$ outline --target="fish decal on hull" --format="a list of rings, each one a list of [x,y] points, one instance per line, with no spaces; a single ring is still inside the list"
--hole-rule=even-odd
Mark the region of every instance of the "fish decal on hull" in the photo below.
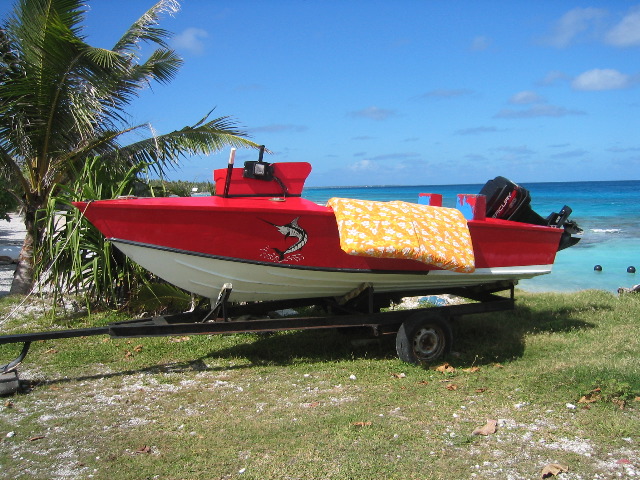
[[[267,223],[273,226],[286,238],[293,237],[297,239],[295,243],[289,247],[284,251],[274,247],[270,248],[278,255],[278,261],[283,261],[287,255],[289,255],[302,249],[308,241],[308,236],[306,231],[297,224],[300,217],[297,217],[287,224],[283,225],[279,225],[263,220]]]

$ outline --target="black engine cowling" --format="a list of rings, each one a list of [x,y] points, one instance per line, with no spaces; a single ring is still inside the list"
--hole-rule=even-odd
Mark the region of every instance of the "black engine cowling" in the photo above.
[[[537,225],[549,226],[565,229],[561,239],[558,251],[576,244],[580,239],[573,236],[582,232],[576,223],[568,219],[572,211],[570,207],[564,206],[559,213],[553,212],[545,219],[535,212],[530,206],[531,198],[529,191],[523,187],[502,176],[498,176],[486,183],[479,193],[486,196],[486,217],[495,218]]]

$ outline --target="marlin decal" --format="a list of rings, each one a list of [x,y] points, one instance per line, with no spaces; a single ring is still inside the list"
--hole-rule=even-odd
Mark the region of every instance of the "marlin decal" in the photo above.
[[[276,248],[271,247],[278,255],[280,261],[284,260],[285,256],[302,249],[306,244],[308,240],[308,236],[305,230],[298,225],[298,219],[301,217],[297,217],[286,225],[277,225],[267,221],[263,220],[267,223],[274,226],[285,238],[292,237],[296,238],[298,241],[284,251],[282,251]]]

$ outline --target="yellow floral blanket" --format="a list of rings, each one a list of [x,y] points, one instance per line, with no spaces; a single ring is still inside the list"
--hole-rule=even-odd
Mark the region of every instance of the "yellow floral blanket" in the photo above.
[[[341,247],[347,254],[383,258],[394,258],[411,259],[456,272],[469,273],[475,270],[473,247],[466,221],[462,213],[457,209],[430,206],[398,201],[384,202],[337,198],[331,198],[328,203],[335,213],[340,237]]]

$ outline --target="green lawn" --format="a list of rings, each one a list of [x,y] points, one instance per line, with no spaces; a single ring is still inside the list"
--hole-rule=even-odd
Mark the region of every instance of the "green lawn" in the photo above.
[[[558,479],[640,478],[640,295],[615,296],[598,290],[571,294],[528,294],[518,291],[516,311],[469,316],[456,322],[454,352],[441,362],[428,368],[405,364],[396,358],[393,335],[354,347],[351,338],[334,331],[292,331],[267,336],[240,335],[118,340],[98,337],[37,342],[19,372],[29,391],[0,399],[0,478],[261,479],[539,479],[544,465],[556,462],[569,467]],[[36,315],[6,320],[2,333],[54,328],[94,326],[120,319],[113,313],[53,322]],[[489,436],[471,435],[489,419],[497,420],[497,431]],[[0,347],[1,364],[16,356],[16,345]],[[16,299],[0,299],[1,319],[15,305]],[[435,369],[448,361],[450,368]]]

